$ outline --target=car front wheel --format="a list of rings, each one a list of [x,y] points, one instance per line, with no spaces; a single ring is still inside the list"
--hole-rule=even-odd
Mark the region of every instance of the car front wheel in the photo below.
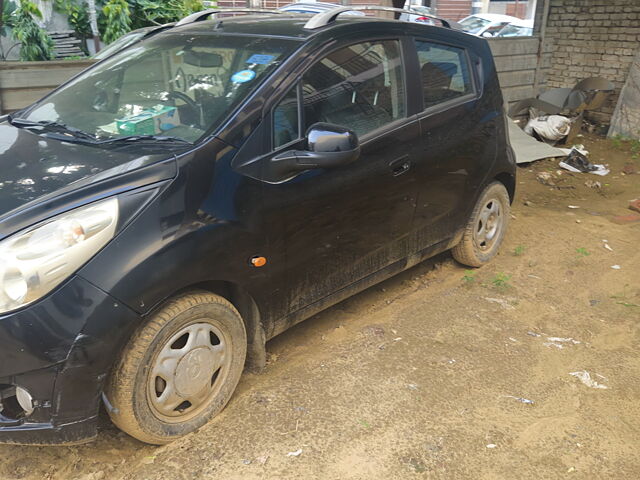
[[[499,182],[493,182],[487,186],[480,196],[478,201],[473,210],[460,243],[452,249],[452,255],[461,264],[472,267],[479,267],[490,261],[497,253],[501,245],[510,220],[510,201],[508,193],[504,185]]]
[[[233,305],[223,298],[207,292],[196,292],[180,296],[168,302],[151,317],[136,333],[125,348],[110,377],[105,392],[109,407],[109,414],[115,425],[133,437],[150,444],[166,444],[190,433],[205,425],[225,407],[236,388],[245,364],[247,340],[243,319]]]

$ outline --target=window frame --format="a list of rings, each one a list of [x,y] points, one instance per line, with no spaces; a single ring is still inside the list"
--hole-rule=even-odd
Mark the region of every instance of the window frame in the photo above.
[[[457,106],[476,100],[480,97],[480,90],[479,85],[481,84],[477,70],[474,66],[468,48],[461,45],[413,35],[410,42],[413,47],[413,55],[415,55],[417,74],[418,78],[421,78],[421,67],[418,52],[418,42],[428,43],[438,46],[453,48],[461,50],[469,73],[469,79],[471,83],[471,92],[442,102],[431,106],[426,107],[422,83],[420,80],[420,85],[419,92],[421,100],[421,110],[417,114],[421,117],[448,110]]]
[[[291,147],[297,144],[306,137],[306,131],[304,131],[304,116],[302,99],[302,83],[300,78],[296,78],[293,84],[288,86],[288,88],[283,95],[281,95],[270,110],[269,120],[270,151],[280,151]],[[296,89],[297,106],[298,137],[287,143],[276,147],[275,130],[275,114],[276,110],[293,89]]]
[[[369,37],[355,41],[344,43],[324,52],[316,57],[304,70],[297,80],[300,85],[302,95],[299,99],[300,103],[299,108],[302,114],[303,126],[306,119],[304,117],[304,93],[302,87],[302,80],[305,74],[318,63],[328,56],[336,52],[354,45],[365,43],[373,43],[389,41],[396,42],[400,56],[400,63],[404,92],[403,98],[404,104],[404,114],[401,118],[395,119],[386,124],[357,137],[362,145],[370,140],[375,136],[379,136],[387,130],[391,131],[396,129],[416,114],[410,112],[409,88],[408,62],[405,41],[406,35],[388,36],[386,35],[377,37]]]
[[[278,90],[282,89],[283,93],[273,97],[266,102],[262,111],[262,118],[268,131],[264,131],[265,139],[265,146],[269,155],[277,154],[286,149],[290,149],[305,138],[306,134],[304,127],[304,116],[302,84],[302,78],[315,64],[331,54],[349,46],[367,42],[394,41],[398,44],[403,71],[405,112],[404,116],[359,137],[360,146],[364,146],[378,137],[394,131],[406,124],[416,120],[416,115],[422,110],[410,101],[411,96],[422,93],[416,89],[414,68],[418,61],[413,36],[409,34],[390,34],[371,35],[355,40],[336,39],[326,43],[305,54],[307,58],[291,68],[286,77],[281,79],[274,87]],[[300,84],[299,109],[302,123],[300,133],[301,137],[297,141],[276,148],[274,141],[274,132],[273,111],[295,84]]]

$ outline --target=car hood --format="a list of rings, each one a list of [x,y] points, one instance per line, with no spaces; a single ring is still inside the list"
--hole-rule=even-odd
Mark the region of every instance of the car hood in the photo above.
[[[142,155],[138,152],[109,150],[87,145],[69,143],[45,137],[23,129],[17,128],[6,122],[0,122],[0,218],[13,211],[44,197],[63,190],[67,191],[77,185],[84,185],[96,178],[102,179],[119,175],[172,156],[166,153],[158,155]]]

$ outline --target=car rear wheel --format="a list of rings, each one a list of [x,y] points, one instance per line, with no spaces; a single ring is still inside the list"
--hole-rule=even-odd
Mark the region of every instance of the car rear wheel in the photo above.
[[[508,193],[504,185],[499,182],[493,182],[487,186],[480,196],[478,201],[474,208],[460,243],[452,249],[452,255],[459,263],[472,267],[479,267],[489,262],[497,253],[501,245],[510,220],[510,202]]]
[[[240,315],[231,303],[220,297],[204,291],[180,296],[168,302],[136,333],[125,348],[109,379],[105,392],[109,404],[109,415],[116,426],[137,439],[150,444],[166,444],[192,432],[205,425],[225,407],[234,392],[244,367],[247,345],[245,326]]]

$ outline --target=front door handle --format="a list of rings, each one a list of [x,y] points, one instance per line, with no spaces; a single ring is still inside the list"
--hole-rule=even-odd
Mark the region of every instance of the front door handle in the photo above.
[[[407,172],[411,167],[411,163],[408,155],[406,155],[389,163],[389,166],[393,175],[394,176],[398,176],[403,174]]]

